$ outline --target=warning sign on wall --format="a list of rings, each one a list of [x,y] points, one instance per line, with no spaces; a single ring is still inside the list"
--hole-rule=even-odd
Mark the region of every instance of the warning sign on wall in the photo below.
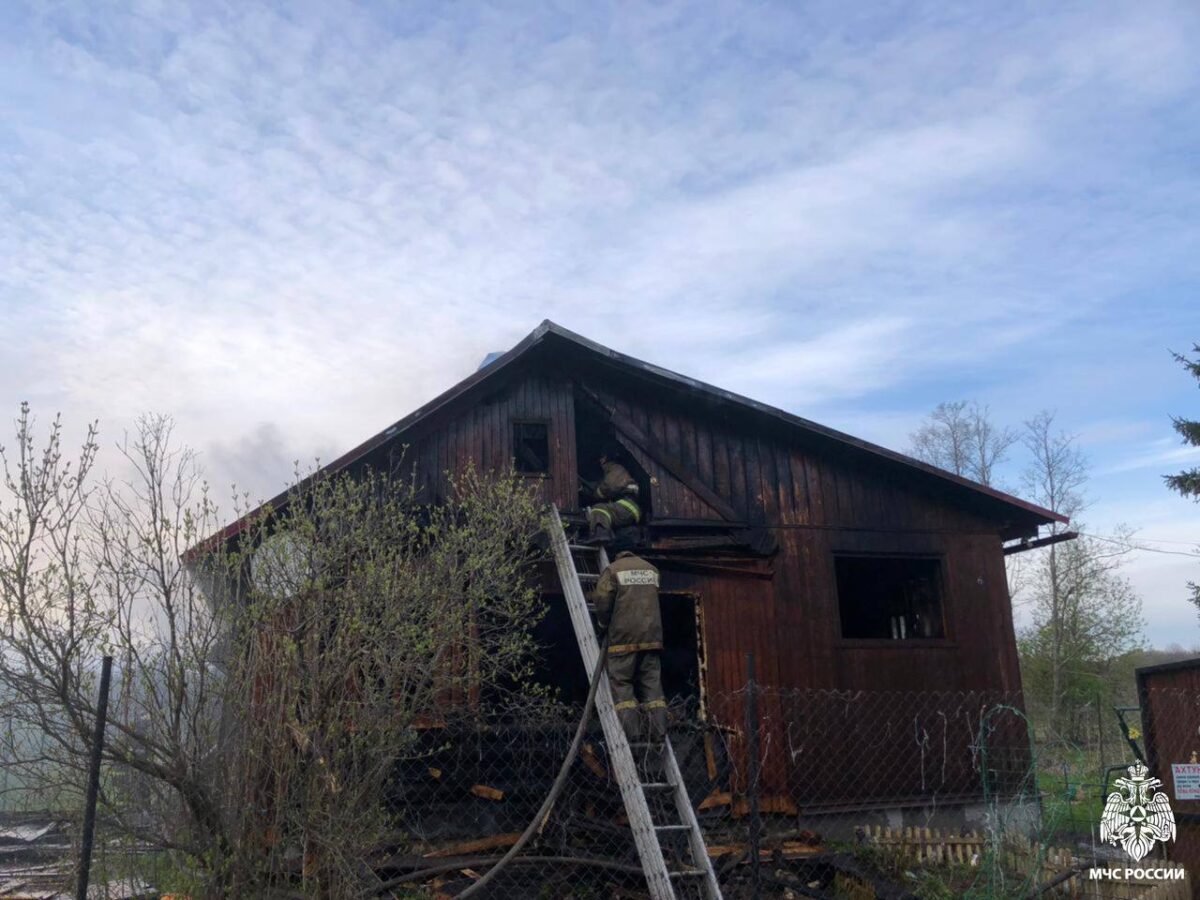
[[[1171,765],[1174,785],[1174,799],[1181,800],[1200,800],[1200,763],[1177,763]]]

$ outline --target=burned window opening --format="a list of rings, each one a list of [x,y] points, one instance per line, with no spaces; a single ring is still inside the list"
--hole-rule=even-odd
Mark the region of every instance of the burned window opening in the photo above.
[[[575,417],[576,455],[580,487],[578,498],[579,507],[583,508],[597,501],[591,486],[601,481],[604,473],[598,460],[603,451],[627,469],[639,485],[638,503],[645,521],[653,516],[653,500],[650,477],[618,436],[606,412],[584,393],[577,391],[575,395]]]
[[[859,555],[838,555],[834,558],[842,638],[849,639],[911,640],[945,638],[941,559],[934,557]]]
[[[659,595],[664,634],[662,657],[663,692],[671,706],[682,706],[698,715],[701,702],[701,656],[696,599],[693,595],[664,592]],[[589,673],[585,672],[565,601],[561,596],[552,596],[543,619],[533,628],[532,633],[539,649],[534,662],[533,682],[547,688],[563,702],[582,705],[586,699],[589,686]]]
[[[513,440],[515,468],[519,474],[530,475],[541,475],[548,474],[550,470],[550,457],[548,433],[548,425],[543,422],[514,422],[513,427]]]

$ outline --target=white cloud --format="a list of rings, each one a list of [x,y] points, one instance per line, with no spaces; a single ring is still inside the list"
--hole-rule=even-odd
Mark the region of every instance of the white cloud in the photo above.
[[[1174,470],[1197,465],[1200,461],[1200,448],[1191,446],[1181,445],[1179,441],[1166,437],[1155,440],[1141,443],[1129,448],[1133,452],[1125,458],[1103,467],[1098,474],[1110,475],[1150,468]]]
[[[806,340],[785,342],[759,351],[748,351],[726,358],[722,364],[723,374],[730,385],[744,386],[744,392],[753,395],[791,393],[790,406],[801,408],[818,398],[828,403],[847,396],[859,396],[891,381],[899,360],[906,356],[912,346],[911,322],[900,317],[880,317],[859,321],[846,327],[818,334]]]
[[[1038,12],[914,5],[894,14],[848,14],[844,4],[591,6],[559,11],[416,5],[380,10],[337,3],[282,7],[147,3],[130,12],[82,5],[30,8],[0,46],[0,328],[6,336],[0,405],[26,397],[79,418],[100,415],[112,434],[144,408],[175,412],[182,435],[207,450],[215,482],[250,478],[264,493],[276,462],[346,449],[472,371],[487,351],[508,347],[546,316],[624,351],[807,414],[822,412],[903,444],[908,411],[971,392],[1028,415],[1031,405],[1111,406],[1107,418],[1148,420],[1128,376],[1108,361],[1138,355],[1139,379],[1197,315],[1175,298],[1133,315],[1132,301],[1200,278],[1197,175],[1185,162],[1197,88],[1195,11],[1182,2],[1126,7],[1061,4]],[[1113,452],[1141,453],[1133,434]]]

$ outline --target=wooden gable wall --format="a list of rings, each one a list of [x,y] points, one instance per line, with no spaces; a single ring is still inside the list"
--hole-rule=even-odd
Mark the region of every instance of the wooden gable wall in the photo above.
[[[392,466],[414,466],[431,500],[444,494],[444,471],[461,471],[471,463],[485,469],[505,467],[512,458],[512,422],[519,420],[547,421],[552,455],[550,475],[535,480],[542,498],[567,510],[577,507],[575,393],[578,384],[615,414],[619,438],[654,479],[650,500],[653,518],[722,520],[720,511],[655,458],[664,454],[728,506],[742,522],[774,529],[780,546],[770,579],[668,571],[667,587],[699,595],[703,610],[709,693],[737,690],[745,681],[745,652],[756,652],[761,681],[779,686],[868,689],[1020,690],[1016,650],[998,523],[971,512],[887,468],[813,446],[750,415],[738,415],[701,402],[649,390],[631,380],[544,366],[517,373],[481,398],[428,420],[410,437],[403,457],[395,446],[389,452]],[[832,557],[835,552],[928,553],[944,558],[946,639],[935,641],[842,641]],[[622,421],[655,446],[651,454],[620,432]]]
[[[551,458],[550,472],[544,477],[526,476],[535,484],[542,499],[566,509],[576,505],[577,479],[574,400],[570,381],[566,378],[527,372],[523,377],[507,381],[468,406],[432,417],[403,442],[388,448],[387,464],[393,472],[414,473],[431,503],[444,496],[447,489],[445,473],[462,474],[471,464],[480,470],[501,470],[511,465],[513,455],[512,424],[517,421],[541,421],[547,423]]]
[[[877,718],[841,722],[838,739],[825,735],[822,753],[798,757],[789,742],[814,724],[790,705],[806,689],[873,692],[1019,692],[1020,680],[1000,534],[1005,524],[978,515],[893,466],[832,450],[754,414],[739,412],[682,394],[651,390],[642,382],[607,371],[541,364],[504,376],[492,390],[429,417],[404,436],[406,447],[384,447],[372,462],[415,474],[431,501],[445,494],[444,472],[505,468],[512,459],[512,422],[519,420],[547,422],[552,460],[549,475],[534,479],[542,499],[570,511],[577,506],[576,418],[579,392],[612,412],[618,438],[653,479],[650,494],[651,520],[735,519],[744,525],[772,529],[780,545],[766,574],[735,574],[659,561],[665,591],[694,595],[700,615],[704,661],[702,680],[709,718],[736,736],[743,724],[747,652],[755,652],[758,681],[769,688],[759,704],[767,746],[763,783],[781,796],[801,797],[816,784],[826,793],[853,783],[868,791],[869,772],[814,774],[856,749],[838,741],[871,740]],[[838,552],[937,555],[943,560],[946,639],[933,641],[842,640],[833,555]],[[740,739],[733,737],[729,751],[740,760]]]
[[[762,681],[783,686],[902,690],[1020,690],[1015,641],[998,523],[968,511],[885,469],[807,445],[749,418],[735,419],[717,410],[684,406],[663,396],[609,387],[595,391],[620,419],[630,423],[729,504],[745,523],[772,527],[781,543],[771,581],[742,577],[716,578],[679,574],[673,581],[703,595],[710,691],[734,690],[745,682],[744,653],[755,650]],[[937,555],[944,560],[946,639],[933,641],[842,641],[833,562],[835,552]],[[654,464],[653,515],[719,519],[719,514],[678,478]],[[626,442],[639,461],[647,458],[634,441]]]

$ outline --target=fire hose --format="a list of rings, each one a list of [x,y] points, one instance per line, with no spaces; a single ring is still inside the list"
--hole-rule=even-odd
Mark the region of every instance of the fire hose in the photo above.
[[[540,828],[567,783],[569,772],[580,750],[588,723],[594,710],[596,694],[606,662],[608,640],[606,636],[600,649],[592,675],[586,702],[573,739],[556,779],[538,811],[512,847],[479,879],[458,895],[459,900],[475,897],[516,857]],[[402,884],[420,880],[447,871],[447,866],[442,864],[403,875],[378,885],[368,896],[379,896]]]

